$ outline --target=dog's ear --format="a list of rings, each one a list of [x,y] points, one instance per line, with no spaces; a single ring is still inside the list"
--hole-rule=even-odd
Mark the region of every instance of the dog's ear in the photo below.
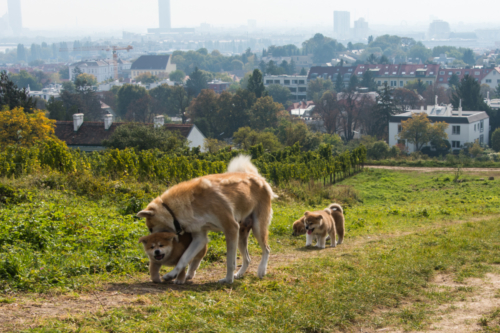
[[[310,213],[311,212],[307,211],[304,213],[304,216],[308,216]]]
[[[328,208],[324,209],[324,211],[330,215],[332,214],[332,209]]]
[[[140,238],[139,241],[139,245],[140,243],[145,244],[146,242],[146,240],[147,236],[144,236]]]
[[[137,217],[144,218],[149,217],[153,217],[155,214],[155,212],[150,210],[143,210],[138,213],[137,212]]]
[[[179,242],[179,239],[178,235],[176,235],[173,237],[173,241],[174,240],[177,242]]]

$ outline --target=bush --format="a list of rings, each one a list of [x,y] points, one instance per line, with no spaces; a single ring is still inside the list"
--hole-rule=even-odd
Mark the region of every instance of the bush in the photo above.
[[[492,133],[491,140],[491,145],[492,149],[496,151],[496,152],[500,152],[500,128],[498,128]]]
[[[367,156],[369,159],[373,159],[378,160],[386,158],[389,154],[390,149],[388,144],[386,142],[382,141],[376,141],[372,146],[367,148]]]

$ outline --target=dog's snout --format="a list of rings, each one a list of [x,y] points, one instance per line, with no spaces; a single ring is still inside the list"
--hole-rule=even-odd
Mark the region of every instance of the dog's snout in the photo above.
[[[161,255],[160,250],[155,250],[154,254],[155,252],[155,255],[160,255],[160,253]]]

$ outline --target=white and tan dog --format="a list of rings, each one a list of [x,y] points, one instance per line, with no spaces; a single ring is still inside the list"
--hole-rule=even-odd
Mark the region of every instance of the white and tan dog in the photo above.
[[[303,219],[306,231],[306,246],[311,246],[314,239],[317,239],[317,247],[322,248],[326,248],[326,240],[330,237],[331,247],[333,247],[342,243],[344,238],[344,219],[342,207],[338,204],[334,203],[324,210],[313,212],[305,212]],[[339,238],[336,242],[336,234],[337,234]]]
[[[251,262],[247,247],[249,230],[251,229],[263,252],[257,273],[258,277],[262,278],[266,273],[270,249],[268,245],[268,229],[272,216],[271,201],[275,196],[270,186],[251,162],[249,156],[240,155],[231,160],[226,173],[203,176],[174,186],[155,199],[143,210],[136,215],[146,218],[146,224],[152,234],[166,229],[179,232],[184,231],[192,234],[193,240],[174,269],[163,277],[166,281],[174,279],[204,247],[208,242],[207,232],[212,231],[221,231],[225,234],[227,250],[227,273],[225,278],[220,280],[221,283],[232,283],[234,279],[242,277]],[[243,259],[243,263],[239,271],[235,275],[237,247]],[[252,221],[251,228],[240,228],[240,221]],[[188,276],[192,276],[191,267],[188,268]]]

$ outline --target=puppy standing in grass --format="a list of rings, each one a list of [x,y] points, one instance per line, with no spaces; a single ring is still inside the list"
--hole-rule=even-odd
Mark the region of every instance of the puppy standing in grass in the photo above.
[[[321,248],[325,248],[327,238],[330,237],[331,247],[334,247],[338,244],[342,244],[344,237],[344,219],[342,207],[338,204],[331,204],[329,207],[322,211],[310,212],[305,212],[303,219],[306,232],[306,246],[311,246],[314,239],[317,239],[317,247]],[[338,234],[339,238],[338,242],[336,242],[336,234]],[[294,231],[295,229],[295,223],[294,225]]]
[[[268,245],[268,228],[272,215],[271,201],[275,196],[270,186],[251,162],[249,156],[240,155],[229,162],[227,173],[208,175],[181,183],[171,188],[150,203],[145,210],[141,211],[137,215],[146,219],[146,224],[152,234],[167,229],[177,233],[188,232],[192,234],[193,240],[184,253],[174,269],[163,277],[167,281],[175,278],[207,244],[209,231],[221,231],[225,234],[227,250],[227,270],[226,277],[218,282],[225,283],[232,283],[235,278],[241,278],[249,266],[250,258],[247,247],[249,231],[251,229],[263,252],[257,273],[258,277],[262,278],[266,273],[270,249]],[[243,263],[239,271],[235,275],[237,247],[243,259]],[[240,228],[239,221],[251,221],[251,228]],[[195,274],[189,266],[187,277],[191,277]]]
[[[174,233],[166,232],[158,232],[140,238],[138,242],[143,244],[146,253],[149,257],[150,261],[149,267],[151,280],[156,283],[161,283],[160,272],[161,266],[168,266],[175,267],[178,263],[182,255],[191,243],[193,237],[188,233],[179,236]],[[192,279],[201,261],[207,252],[208,246],[206,245],[193,259],[189,264],[189,269],[194,273],[186,278],[189,280]],[[177,284],[184,284],[186,280],[185,268],[177,276],[175,282]]]

